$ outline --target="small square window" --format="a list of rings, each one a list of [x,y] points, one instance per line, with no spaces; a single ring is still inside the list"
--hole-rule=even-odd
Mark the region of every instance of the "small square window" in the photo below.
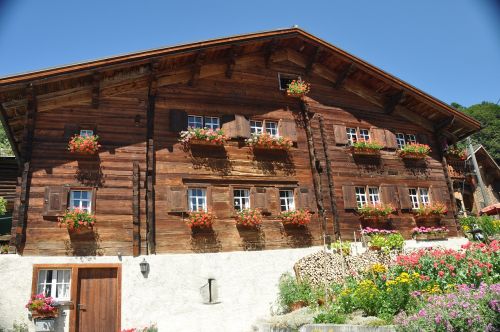
[[[347,140],[349,145],[351,145],[357,141],[357,132],[356,128],[346,128]]]
[[[279,81],[279,86],[280,90],[287,90],[288,88],[288,86],[292,81],[300,79],[300,77],[296,75],[287,74],[283,74],[279,73],[278,75]]]
[[[233,193],[234,209],[239,211],[250,208],[250,191],[247,189],[234,189]]]
[[[88,190],[71,190],[70,193],[70,203],[69,205],[70,209],[79,209],[84,210],[88,212],[92,212],[92,191]]]
[[[360,129],[359,131],[360,139],[367,142],[370,141],[370,137],[369,130],[367,129]]]
[[[80,129],[80,136],[83,137],[93,136],[93,130],[86,129],[82,129],[81,131]]]
[[[398,148],[400,149],[404,147],[406,145],[405,134],[401,133],[397,133],[396,136],[396,140]]]
[[[375,206],[376,205],[380,204],[380,201],[379,188],[375,187],[369,187],[368,190],[369,196],[369,200],[370,204]]]
[[[188,127],[193,128],[203,128],[203,117],[201,116],[189,115],[188,118]]]
[[[295,210],[294,198],[294,194],[293,190],[281,190],[279,191],[280,199],[280,207],[281,211],[291,211]]]
[[[189,210],[192,211],[207,211],[207,206],[206,189],[202,188],[190,188],[188,192],[189,206]]]
[[[406,137],[406,143],[409,144],[413,144],[417,143],[416,138],[417,137],[413,134],[407,134]]]
[[[42,293],[53,298],[56,300],[70,300],[70,289],[71,269],[54,270],[42,269],[38,271],[37,290],[37,294]]]
[[[420,206],[418,197],[417,190],[416,188],[409,188],[409,194],[412,205],[412,208],[415,209],[419,208],[419,206]]]
[[[269,121],[265,121],[266,133],[272,136],[278,136],[278,124],[277,122]]]
[[[367,204],[367,200],[366,191],[365,187],[355,187],[356,202],[357,202],[358,207],[362,207],[366,205]]]
[[[263,130],[263,121],[251,120],[250,121],[250,130],[251,134],[255,134],[257,135],[262,134]]]
[[[206,116],[205,119],[205,123],[204,127],[210,129],[215,130],[220,128],[220,121],[219,117],[210,117]]]

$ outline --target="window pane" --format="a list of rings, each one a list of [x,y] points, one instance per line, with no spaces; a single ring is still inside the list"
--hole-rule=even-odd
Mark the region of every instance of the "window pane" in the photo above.
[[[263,122],[261,121],[251,120],[250,123],[250,129],[252,134],[261,134],[263,131]]]
[[[215,130],[220,128],[219,119],[218,117],[205,117],[205,127],[210,129]]]
[[[365,187],[355,187],[356,199],[358,207],[362,207],[366,205],[367,201]]]
[[[370,137],[369,130],[365,129],[360,129],[360,139],[364,140],[365,141],[369,141],[370,139]]]
[[[278,128],[277,122],[266,121],[265,123],[266,129],[266,133],[267,133],[272,136],[276,136],[278,135],[277,126]]]
[[[291,190],[280,190],[280,207],[281,211],[291,211],[295,209],[294,202],[294,198],[293,191]]]
[[[93,134],[93,130],[83,129],[84,130],[80,130],[80,136],[85,137],[94,135]]]
[[[199,116],[189,115],[188,118],[188,127],[195,128],[203,128],[203,117]]]
[[[355,142],[357,141],[357,137],[356,128],[346,128],[346,129],[348,144],[351,145]]]
[[[379,189],[380,188],[374,187],[369,187],[369,196],[370,202],[373,206],[374,205],[380,204]]]
[[[397,133],[396,136],[397,144],[398,148],[402,148],[406,143],[405,139],[405,135],[402,133]]]

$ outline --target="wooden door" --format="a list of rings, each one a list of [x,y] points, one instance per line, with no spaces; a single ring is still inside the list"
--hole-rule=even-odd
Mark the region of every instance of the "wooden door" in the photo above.
[[[90,331],[97,332],[110,332],[119,330],[119,307],[118,303],[119,297],[119,292],[118,273],[117,268],[83,268],[78,270],[78,277],[76,311],[77,318],[76,325],[76,331],[81,332],[86,332]]]

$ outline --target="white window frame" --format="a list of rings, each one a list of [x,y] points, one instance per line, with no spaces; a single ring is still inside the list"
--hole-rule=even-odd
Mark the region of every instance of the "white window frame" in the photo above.
[[[83,137],[87,137],[92,136],[94,135],[94,131],[90,129],[81,129],[79,133],[80,136]]]
[[[248,209],[251,207],[250,196],[250,190],[247,188],[234,188],[233,191],[233,206],[234,210],[239,211],[246,209]]]
[[[70,192],[70,197],[69,208],[72,210],[76,209],[80,209],[86,211],[90,213],[92,212],[92,207],[93,191],[88,189],[71,189]],[[87,198],[82,197],[84,192],[87,193]],[[75,197],[75,193],[79,193],[80,198]],[[85,201],[89,204],[85,207],[83,206]],[[75,202],[76,201],[79,203],[75,204]]]
[[[414,188],[409,188],[408,191],[412,205],[412,209],[417,209],[421,207],[419,206],[428,206],[431,202],[429,194],[429,188],[426,188],[416,187]]]
[[[406,138],[404,133],[396,133],[396,140],[397,146],[399,149],[403,148],[406,144]]]
[[[405,136],[406,144],[415,144],[417,143],[416,136],[415,134],[406,134]]]
[[[71,292],[71,269],[39,269],[37,276],[37,294],[42,293],[53,298],[55,300],[62,301],[66,301],[70,300]],[[66,296],[59,294],[58,285],[66,289]],[[52,276],[50,281],[47,281],[47,275],[49,271],[52,271]],[[58,281],[58,276],[61,276],[62,280]],[[50,291],[47,289],[50,284]]]
[[[276,121],[265,120],[264,122],[265,128],[266,133],[270,135],[270,136],[277,137],[279,136],[278,129],[278,122]]]
[[[357,205],[359,207],[363,207],[367,205],[368,199],[367,201],[366,187],[362,186],[356,186],[355,189],[355,193]]]
[[[193,212],[202,211],[207,212],[207,190],[206,188],[202,188],[196,187],[198,188],[189,188],[188,191],[188,199],[189,211]]]
[[[204,127],[210,129],[215,130],[220,129],[220,117],[206,116],[204,118]]]
[[[421,204],[425,206],[429,206],[430,205],[430,201],[429,190],[428,188],[419,188],[419,195]]]
[[[262,120],[250,120],[250,130],[251,134],[259,135],[263,133],[264,129],[264,121]]]
[[[203,116],[193,115],[188,115],[188,127],[191,128],[203,128]],[[199,127],[198,125],[199,123]]]
[[[359,131],[359,138],[367,142],[369,142],[371,138],[370,137],[370,130],[368,129],[364,129],[360,128]]]
[[[294,190],[290,189],[280,189],[279,191],[280,205],[280,211],[284,212],[287,211],[295,211],[295,207]]]
[[[380,192],[379,187],[368,187],[368,193],[369,203],[374,206],[377,205],[381,204],[380,196]]]
[[[357,140],[357,128],[350,127],[346,127],[346,131],[347,139],[349,145],[353,145]]]

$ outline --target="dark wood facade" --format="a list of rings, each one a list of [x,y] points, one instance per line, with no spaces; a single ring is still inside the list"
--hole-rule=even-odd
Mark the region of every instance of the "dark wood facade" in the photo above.
[[[287,248],[322,244],[324,234],[340,233],[343,239],[351,239],[360,228],[360,217],[355,213],[353,187],[367,185],[380,187],[382,200],[399,208],[389,227],[401,230],[406,237],[415,224],[405,191],[409,187],[428,187],[434,200],[446,202],[451,210],[443,220],[456,235],[446,162],[441,153],[441,140],[453,141],[479,129],[479,124],[409,85],[298,29],[287,29],[272,32],[218,40],[120,57],[34,74],[0,80],[1,107],[14,147],[22,159],[24,172],[19,184],[11,245],[26,255],[123,255],[176,252],[207,252]],[[95,193],[96,233],[72,238],[56,221],[64,209],[66,197],[47,214],[51,196],[65,197],[68,188],[93,188]],[[186,115],[218,116],[231,139],[222,147],[185,149],[179,141],[179,131],[187,126]],[[294,145],[288,153],[255,152],[245,145],[249,119],[273,120],[279,123],[281,132],[294,139]],[[191,187],[206,187],[209,208],[218,216],[212,231],[194,233],[183,223],[187,210],[186,190]],[[267,211],[261,231],[242,229],[235,226],[231,194],[234,187],[250,189],[251,200]],[[280,188],[293,188],[297,204],[314,212],[313,221],[305,228],[284,228],[278,221]],[[372,137],[385,144],[380,158],[356,158],[349,152],[345,136],[345,127],[369,129]],[[433,152],[423,163],[405,162],[396,155],[396,132],[415,134],[421,142],[431,145]],[[75,156],[67,151],[68,138],[77,128],[93,128],[99,136],[102,147],[97,157]],[[297,75],[311,83],[311,92],[304,100],[288,97],[279,88],[279,73]]]

